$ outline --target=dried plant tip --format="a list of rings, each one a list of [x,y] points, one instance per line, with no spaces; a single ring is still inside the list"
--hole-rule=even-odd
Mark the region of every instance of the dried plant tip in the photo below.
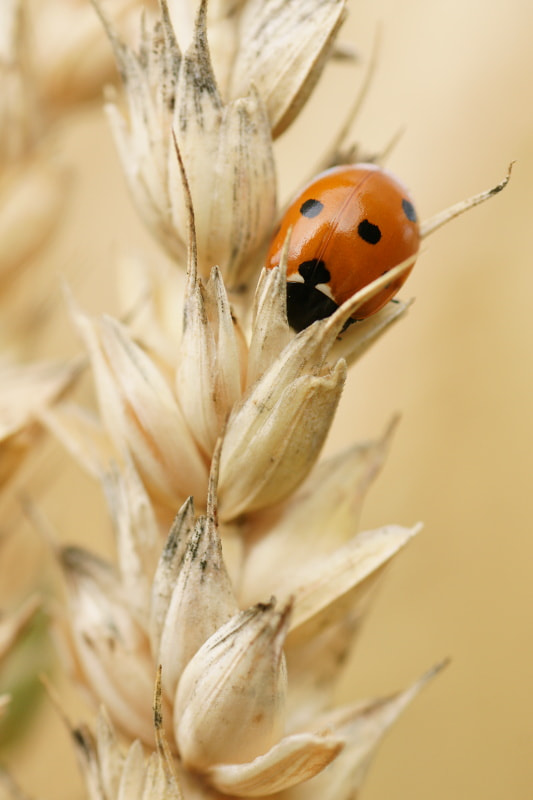
[[[174,720],[176,739],[185,765],[194,770],[204,772],[215,764],[226,763],[240,764],[267,752],[281,737],[284,725],[284,708],[286,689],[285,663],[282,649],[289,620],[290,606],[277,611],[271,604],[259,605],[236,615],[204,644],[189,663],[182,676],[178,687],[174,712]]]
[[[186,220],[177,229],[170,197],[169,183],[174,180],[182,202],[180,177],[171,135],[172,114],[175,103],[176,82],[183,58],[164,9],[162,20],[163,38],[157,23],[150,36],[143,27],[139,52],[135,52],[121,41],[112,23],[103,12],[100,2],[94,1],[111,43],[124,86],[128,107],[128,121],[124,118],[117,102],[111,97],[106,107],[117,148],[133,198],[141,215],[173,256],[182,260],[185,250]]]
[[[430,670],[405,691],[392,696],[362,703],[323,715],[321,722],[325,725],[330,725],[338,737],[344,741],[345,745],[343,750],[328,770],[305,785],[296,787],[291,794],[291,800],[305,800],[309,797],[319,797],[323,800],[351,800],[359,790],[368,769],[369,764],[386,732],[429,681],[446,665],[445,661]]]
[[[365,581],[374,575],[389,561],[420,531],[422,526],[418,524],[411,529],[396,525],[389,525],[370,531],[360,533],[344,546],[326,558],[311,559],[301,568],[296,567],[290,586],[294,596],[294,612],[291,622],[291,632],[297,632],[298,628],[323,612],[327,612],[329,624],[335,620],[334,605],[340,604],[340,614],[344,613],[345,605],[343,599]]]
[[[78,548],[64,548],[60,554],[60,561],[66,580],[71,617],[72,638],[75,655],[83,670],[85,680],[96,696],[102,699],[116,723],[131,736],[140,738],[150,744],[153,738],[152,722],[150,712],[153,689],[153,665],[150,655],[146,634],[131,613],[123,591],[112,568],[106,562]]]
[[[353,365],[378,339],[406,314],[412,304],[413,300],[403,301],[397,298],[393,298],[378,312],[350,327],[344,332],[339,335],[332,346],[330,357],[333,361],[343,357],[349,366]]]
[[[278,597],[279,587],[295,586],[294,576],[310,561],[324,558],[355,536],[363,503],[367,489],[385,461],[396,419],[380,440],[354,446],[318,465],[296,493],[282,506],[254,517],[252,526],[253,538],[249,543],[240,600],[245,605],[250,605],[272,590]]]
[[[282,373],[282,366],[278,360],[249,393],[245,400],[235,411],[229,420],[222,452],[219,494],[221,519],[229,520],[243,513],[263,508],[286,498],[308,474],[319,454],[335,413],[346,378],[346,365],[342,360],[321,375],[304,374],[286,383],[282,379],[273,387],[274,372]]]
[[[411,270],[419,255],[418,251],[386,272],[358,291],[348,299],[330,316],[324,320],[325,331],[324,335],[325,339],[331,342],[340,335],[345,324],[362,305],[380,293],[380,291],[390,283],[403,276]]]
[[[248,88],[244,96],[223,105],[212,71],[203,32],[199,27],[195,41],[185,56],[176,91],[176,107],[174,115],[174,131],[185,169],[194,207],[199,273],[206,279],[215,263],[219,265],[228,289],[240,291],[251,278],[256,256],[270,234],[271,224],[276,212],[276,178],[268,118],[260,96],[254,88]],[[176,225],[180,226],[185,211],[179,185],[174,182],[170,186]],[[205,163],[210,163],[213,168],[206,170]]]
[[[458,203],[439,213],[427,220],[420,225],[420,236],[424,237],[430,234],[451,220],[461,215],[472,208],[484,202],[500,192],[506,187],[510,179],[514,162],[510,162],[507,174],[503,180],[495,186],[488,190],[482,192]]]
[[[73,314],[90,356],[103,419],[119,453],[129,452],[142,478],[156,496],[173,507],[187,495],[203,496],[207,486],[207,469],[193,440],[179,406],[164,377],[146,354],[133,341],[124,327],[109,317],[94,321],[73,306]]]
[[[243,513],[264,508],[286,498],[306,477],[318,455],[332,420],[346,378],[346,363],[341,359],[328,370],[326,360],[345,323],[358,307],[380,292],[384,285],[410,270],[416,257],[416,253],[362,289],[340,306],[335,313],[326,319],[317,321],[294,337],[234,410],[228,422],[222,451],[219,493],[221,505],[221,519],[228,520]]]
[[[308,781],[328,766],[344,748],[344,741],[339,737],[322,734],[296,734],[285,738],[264,755],[247,764],[237,765],[222,764],[210,768],[207,773],[208,780],[221,791],[231,796],[244,797],[262,797],[276,794],[300,784],[307,788]],[[287,798],[292,797],[292,791],[287,793]]]
[[[208,524],[216,528],[218,524],[218,500],[217,495],[219,475],[220,465],[220,458],[223,440],[220,436],[216,444],[212,458],[209,479],[207,499],[207,512],[206,516]]]
[[[220,271],[214,268],[206,287],[200,278],[189,277],[184,310],[184,328],[180,347],[176,377],[176,390],[183,413],[203,452],[210,457],[222,428],[232,408],[241,399],[244,366],[241,362],[241,332],[237,321],[232,313]]]
[[[252,330],[248,358],[247,381],[248,387],[252,386],[273,363],[289,342],[292,336],[287,320],[286,301],[286,266],[291,230],[289,230],[281,254],[280,265],[270,269],[263,269],[258,282],[255,294],[253,312]]]
[[[121,749],[116,732],[103,707],[97,717],[95,732],[83,725],[71,731],[74,744],[77,752],[82,774],[91,800],[119,800],[123,798],[154,800],[183,800],[169,750],[159,746],[157,751],[146,758],[139,740],[134,741],[124,755]]]
[[[192,40],[182,57],[165,8],[150,37],[146,32],[140,51],[136,53],[120,42],[108,20],[106,25],[122,75],[129,106],[129,122],[125,121],[114,101],[107,105],[117,145],[131,190],[140,212],[172,255],[182,264],[187,243],[197,247],[192,259],[198,262],[198,273],[207,279],[213,266],[218,263],[229,289],[241,292],[253,274],[257,254],[269,235],[276,207],[276,177],[268,117],[261,97],[253,86],[226,104],[222,100],[212,68],[206,34],[206,3],[200,3]],[[194,208],[195,237],[190,241],[191,197]]]
[[[191,496],[183,505],[176,516],[171,527],[154,576],[152,587],[152,595],[150,607],[149,632],[152,652],[155,656],[159,650],[161,635],[170,600],[188,544],[192,535],[195,522],[194,503]]]
[[[148,620],[152,578],[159,556],[160,537],[156,518],[148,495],[131,461],[127,458],[122,472],[115,467],[103,480],[115,532],[119,569],[123,587],[132,611],[146,628]]]
[[[187,233],[187,275],[189,288],[191,288],[197,283],[198,269],[198,253],[196,227],[194,209],[190,185],[175,131],[173,129],[172,136],[176,158],[178,163],[184,198],[186,227]]]
[[[246,5],[241,22],[241,46],[235,61],[230,92],[233,97],[246,94],[251,82],[256,85],[266,104],[274,136],[279,136],[294,120],[310,95],[332,51],[336,36],[345,15],[345,0],[303,0],[286,2],[286,0],[253,0]]]
[[[160,665],[157,672],[154,694],[153,715],[154,713],[154,727],[158,759],[158,765],[160,776],[159,780],[164,779],[159,792],[154,792],[154,798],[161,798],[170,800],[171,797],[181,797],[181,792],[173,758],[168,745],[163,718],[162,690],[161,675],[162,669]]]
[[[206,640],[237,613],[238,607],[222,556],[222,548],[212,513],[198,519],[188,539],[172,591],[161,632],[160,644],[157,660],[163,667],[163,685],[168,696],[174,697],[177,685],[184,668]],[[213,499],[211,499],[211,511],[213,511]]]

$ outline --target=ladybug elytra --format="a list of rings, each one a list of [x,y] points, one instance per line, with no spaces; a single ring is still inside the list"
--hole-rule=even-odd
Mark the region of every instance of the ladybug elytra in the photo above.
[[[390,173],[372,164],[333,167],[317,176],[290,205],[270,245],[266,263],[268,269],[278,265],[288,229],[292,226],[287,265],[287,310],[289,325],[299,332],[317,320],[329,316],[344,302],[380,276],[416,253],[419,248],[420,236],[417,218],[413,203],[405,187]],[[364,319],[378,311],[397,293],[409,274],[409,269],[357,309],[350,322]]]

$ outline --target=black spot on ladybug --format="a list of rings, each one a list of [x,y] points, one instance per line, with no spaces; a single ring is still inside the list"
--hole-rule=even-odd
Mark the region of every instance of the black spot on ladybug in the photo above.
[[[368,243],[373,245],[379,242],[381,238],[381,232],[379,227],[365,219],[358,224],[358,233],[361,238]]]
[[[298,270],[299,274],[303,277],[305,282],[308,286],[313,287],[319,284],[324,284],[329,282],[331,277],[330,273],[326,267],[324,261],[317,259],[312,259],[312,260],[300,263]]]
[[[304,216],[309,218],[313,218],[319,215],[325,206],[319,200],[313,199],[308,199],[301,205],[300,209],[300,213]]]
[[[416,212],[412,203],[408,200],[405,197],[402,201],[402,207],[405,214],[408,220],[414,223],[418,222]]]
[[[290,326],[298,332],[303,330],[316,321],[328,317],[336,311],[338,307],[336,303],[329,298],[322,292],[309,283],[303,283],[287,282],[287,317]]]

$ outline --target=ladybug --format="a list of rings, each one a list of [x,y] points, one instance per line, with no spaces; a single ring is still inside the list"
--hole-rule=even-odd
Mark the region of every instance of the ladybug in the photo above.
[[[289,324],[299,332],[317,320],[328,316],[360,289],[419,251],[420,234],[414,205],[405,187],[390,173],[372,164],[357,164],[332,168],[318,175],[290,205],[270,245],[266,263],[268,269],[278,265],[288,229],[292,226],[287,265],[287,312]],[[409,274],[409,269],[357,309],[348,323],[364,319],[378,311],[397,293]]]

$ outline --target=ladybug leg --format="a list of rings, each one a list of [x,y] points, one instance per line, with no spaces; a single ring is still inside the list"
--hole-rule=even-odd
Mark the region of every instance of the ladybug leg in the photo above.
[[[341,331],[341,334],[345,332],[351,325],[356,323],[360,320],[354,319],[350,317],[344,324]],[[337,337],[340,338],[340,337],[341,336]]]

